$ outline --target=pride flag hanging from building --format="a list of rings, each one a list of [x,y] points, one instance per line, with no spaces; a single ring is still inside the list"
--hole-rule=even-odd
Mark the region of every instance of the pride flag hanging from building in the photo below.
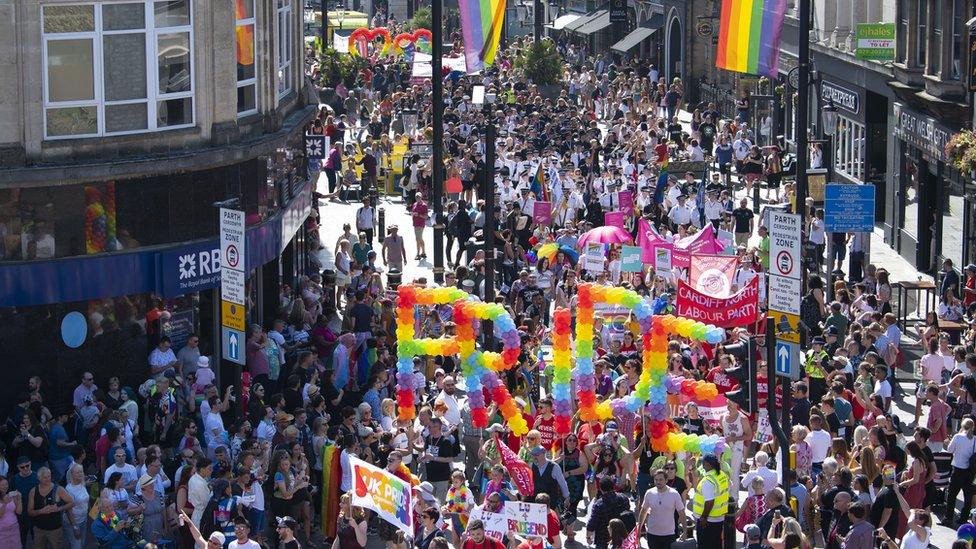
[[[721,24],[716,57],[716,67],[731,71],[776,77],[778,68],[780,39],[787,5],[787,0],[722,0]]]
[[[506,0],[459,0],[459,8],[464,46],[464,52],[467,72],[472,73],[480,71],[493,63],[498,47],[506,9]]]

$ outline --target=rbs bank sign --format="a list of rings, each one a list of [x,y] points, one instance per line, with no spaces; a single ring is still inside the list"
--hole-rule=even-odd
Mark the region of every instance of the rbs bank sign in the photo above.
[[[164,297],[173,297],[185,294],[220,287],[220,253],[219,244],[214,240],[158,254],[160,263],[157,270],[161,275],[160,291]]]

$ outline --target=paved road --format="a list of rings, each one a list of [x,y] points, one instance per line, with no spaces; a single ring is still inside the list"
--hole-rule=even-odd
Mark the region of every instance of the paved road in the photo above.
[[[413,241],[411,228],[411,220],[400,197],[381,197],[377,208],[384,208],[387,226],[393,223],[398,224],[407,242],[407,256],[411,261],[404,267],[404,282],[424,275],[432,281],[433,234],[431,229],[425,230],[425,241],[430,259],[418,262],[412,260],[416,252]],[[354,202],[348,203],[324,201],[320,202],[321,224],[320,234],[326,247],[321,256],[326,266],[332,264],[333,252],[332,248],[342,231],[342,223],[354,223],[355,212],[361,204]],[[875,236],[872,251],[878,262],[893,272],[896,279],[915,279],[918,271],[913,271],[908,263],[881,242],[879,237]],[[905,397],[894,402],[894,409],[904,425],[912,423],[915,402],[914,391],[914,381],[906,380],[901,382]],[[949,547],[955,539],[955,531],[938,525],[933,528],[932,546],[943,548]],[[370,540],[368,547],[378,549],[384,546],[379,540]],[[586,547],[578,542],[566,545],[569,547]],[[320,183],[320,193],[325,187],[324,177]],[[379,250],[379,244],[374,241],[374,246]],[[744,500],[744,491],[739,497]],[[578,539],[585,538],[581,534]]]

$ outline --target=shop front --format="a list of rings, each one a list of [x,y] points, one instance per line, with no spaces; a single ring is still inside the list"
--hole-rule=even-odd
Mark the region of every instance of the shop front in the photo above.
[[[0,227],[5,228],[5,253],[0,265],[0,362],[10,366],[0,371],[0,398],[11,404],[29,375],[39,375],[45,383],[45,399],[67,401],[83,370],[91,370],[102,383],[115,374],[124,385],[136,387],[148,377],[147,357],[152,342],[162,335],[170,336],[176,352],[194,335],[199,336],[201,353],[212,357],[219,353],[219,308],[220,262],[215,201],[237,196],[247,219],[247,322],[264,324],[278,313],[279,288],[307,271],[304,223],[312,208],[312,189],[298,158],[281,151],[240,164],[185,174],[86,185],[0,191]],[[71,198],[82,197],[75,204],[87,204],[80,215],[71,214]]]
[[[932,272],[939,270],[944,259],[951,259],[957,271],[969,262],[976,261],[976,239],[974,235],[976,211],[971,178],[955,169],[947,160],[945,149],[950,138],[959,129],[947,127],[933,118],[910,108],[898,101],[894,105],[895,129],[894,182],[898,190],[887,197],[892,229],[885,234],[892,247],[921,271]]]

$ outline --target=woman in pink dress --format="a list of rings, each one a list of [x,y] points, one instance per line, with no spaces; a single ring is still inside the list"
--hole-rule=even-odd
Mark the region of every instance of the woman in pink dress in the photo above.
[[[4,547],[11,549],[21,549],[20,535],[18,523],[18,515],[22,513],[21,494],[15,491],[10,493],[10,487],[8,479],[0,475],[0,540],[4,540]]]
[[[912,459],[911,466],[903,472],[899,488],[903,491],[904,497],[911,509],[925,509],[926,489],[926,481],[928,477],[929,465],[924,453],[918,443],[911,441],[906,446],[906,451]],[[907,518],[904,513],[900,513],[899,528],[899,536],[903,533],[907,525]]]

